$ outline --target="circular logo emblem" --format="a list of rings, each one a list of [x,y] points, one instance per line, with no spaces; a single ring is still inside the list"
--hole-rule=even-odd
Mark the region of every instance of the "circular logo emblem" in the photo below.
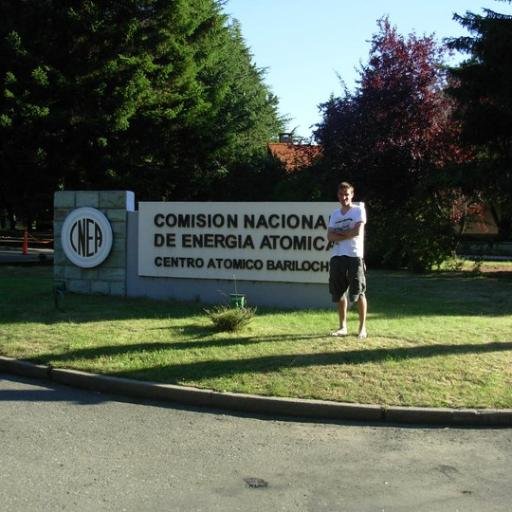
[[[111,225],[105,215],[98,210],[88,207],[81,207],[71,212],[66,218],[63,225],[61,233],[61,239],[64,252],[70,261],[76,265],[83,268],[91,268],[100,265],[107,257],[111,250],[113,237]]]

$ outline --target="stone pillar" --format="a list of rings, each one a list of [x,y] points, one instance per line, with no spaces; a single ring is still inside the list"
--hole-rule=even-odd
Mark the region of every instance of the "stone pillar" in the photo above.
[[[88,294],[99,294],[125,296],[127,287],[126,281],[127,275],[127,212],[134,211],[135,201],[134,193],[129,191],[63,191],[54,193],[54,281],[56,285],[64,285],[67,291]],[[62,246],[61,233],[65,219],[72,211],[81,207],[89,207],[97,209],[105,215],[112,227],[113,237],[112,249],[108,257],[98,266],[91,268],[82,268],[75,265],[66,257]]]

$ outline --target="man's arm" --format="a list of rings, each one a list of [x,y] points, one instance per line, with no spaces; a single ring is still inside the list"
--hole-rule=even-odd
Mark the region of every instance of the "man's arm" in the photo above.
[[[363,231],[364,222],[360,221],[353,228],[343,231],[337,231],[336,229],[329,227],[327,233],[327,241],[334,242],[352,238],[354,238],[361,235]]]

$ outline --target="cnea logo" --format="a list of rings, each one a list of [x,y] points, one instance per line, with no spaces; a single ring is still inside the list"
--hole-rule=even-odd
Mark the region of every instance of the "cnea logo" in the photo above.
[[[83,207],[72,211],[66,218],[63,225],[61,233],[61,239],[64,252],[70,261],[76,265],[83,268],[91,268],[100,265],[108,256],[111,250],[113,237],[110,223],[103,213],[93,208],[87,207]]]

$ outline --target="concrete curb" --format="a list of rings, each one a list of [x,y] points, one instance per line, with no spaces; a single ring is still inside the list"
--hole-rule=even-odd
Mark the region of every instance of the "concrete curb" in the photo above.
[[[512,409],[459,409],[437,408],[398,407],[344,403],[317,400],[270,397],[230,393],[225,393],[182,386],[141,381],[88,373],[76,370],[60,369],[0,356],[0,371],[22,376],[46,380],[85,389],[137,398],[166,401],[185,405],[202,406],[240,412],[301,418],[312,418],[320,420],[350,420],[410,424],[461,426],[512,427]]]

